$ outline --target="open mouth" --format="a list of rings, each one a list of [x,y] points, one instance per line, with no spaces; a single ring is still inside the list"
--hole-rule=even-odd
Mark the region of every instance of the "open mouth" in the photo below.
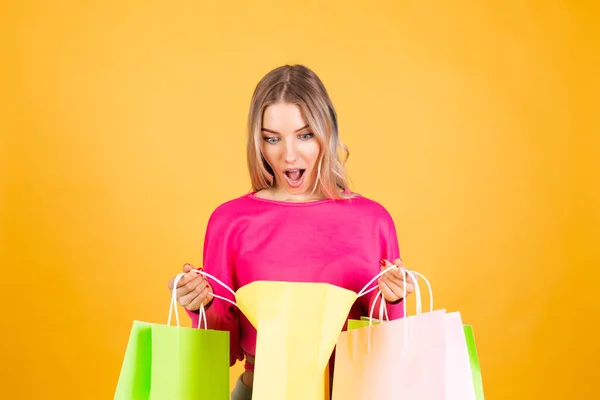
[[[298,187],[302,185],[305,169],[287,169],[284,171],[284,175],[286,176],[288,183],[291,187]]]

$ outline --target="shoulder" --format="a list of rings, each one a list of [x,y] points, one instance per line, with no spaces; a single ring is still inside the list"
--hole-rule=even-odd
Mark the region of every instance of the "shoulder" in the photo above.
[[[348,201],[348,210],[352,215],[352,219],[362,222],[365,226],[375,226],[384,231],[394,231],[396,227],[394,220],[391,214],[385,206],[379,202],[361,195],[356,196]]]
[[[247,214],[253,202],[249,198],[248,193],[227,201],[217,206],[210,215],[209,224],[212,224],[231,221],[242,215]]]
[[[364,196],[356,194],[356,196],[348,200],[350,207],[355,211],[361,210],[360,211],[379,218],[391,219],[391,215],[387,209],[380,203],[374,200]]]
[[[391,214],[384,205],[376,201],[363,196],[359,196],[352,200],[356,203],[357,209],[359,206],[362,212],[356,212],[357,216],[357,221],[361,222],[357,229],[364,227],[378,233],[383,243],[391,243],[392,246],[397,245],[397,237],[396,228],[397,226]]]

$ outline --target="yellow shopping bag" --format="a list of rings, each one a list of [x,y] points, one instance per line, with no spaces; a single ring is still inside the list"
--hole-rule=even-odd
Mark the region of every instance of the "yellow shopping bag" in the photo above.
[[[353,304],[357,298],[357,293],[330,284],[318,283],[263,281],[256,281],[236,290],[236,304],[257,330],[256,360],[253,387],[253,400],[288,399],[286,400],[325,400],[329,398],[328,363],[338,338]]]

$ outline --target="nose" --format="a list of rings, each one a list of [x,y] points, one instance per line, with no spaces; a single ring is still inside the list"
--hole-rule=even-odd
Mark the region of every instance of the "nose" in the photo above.
[[[284,160],[287,163],[292,164],[296,162],[298,158],[298,153],[295,141],[293,140],[287,142],[285,147]]]

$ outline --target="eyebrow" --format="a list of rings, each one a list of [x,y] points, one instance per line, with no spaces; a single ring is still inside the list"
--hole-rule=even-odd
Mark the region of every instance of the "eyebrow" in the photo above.
[[[261,131],[268,132],[274,134],[276,134],[280,135],[280,133],[266,128],[262,128]],[[310,125],[306,125],[294,131],[294,133],[297,133],[310,127],[308,126]]]

